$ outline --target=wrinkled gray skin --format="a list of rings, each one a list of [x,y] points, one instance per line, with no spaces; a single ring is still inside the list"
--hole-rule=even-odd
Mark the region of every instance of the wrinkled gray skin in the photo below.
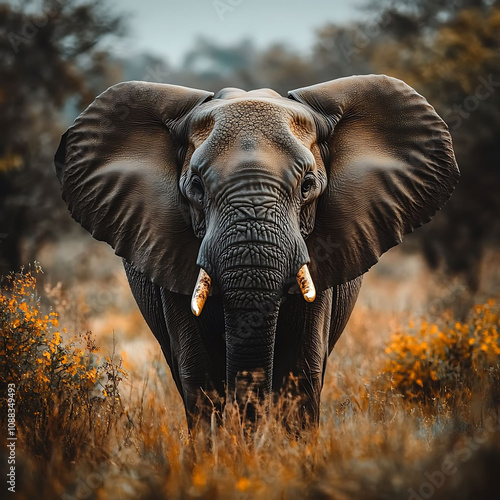
[[[398,79],[371,75],[345,78],[293,91],[287,99],[268,89],[247,92],[230,88],[215,94],[171,85],[131,82],[116,85],[97,97],[64,135],[56,157],[56,169],[71,215],[97,238],[108,242],[123,259],[131,288],[146,321],[160,343],[186,408],[189,426],[211,414],[212,402],[227,394],[244,407],[249,389],[259,397],[282,390],[291,374],[299,379],[295,394],[300,400],[304,422],[318,423],[320,394],[328,355],[345,327],[359,292],[362,276],[383,252],[401,241],[402,236],[428,221],[450,197],[459,177],[447,127],[424,98]],[[212,291],[199,318],[190,311],[190,298],[200,266],[212,277]],[[306,303],[296,284],[297,271],[307,263],[317,290],[315,302]]]

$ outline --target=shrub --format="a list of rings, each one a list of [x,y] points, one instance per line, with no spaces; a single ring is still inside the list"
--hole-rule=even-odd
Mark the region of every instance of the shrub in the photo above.
[[[469,402],[475,389],[489,387],[490,392],[493,396],[499,371],[500,340],[498,330],[500,322],[494,301],[490,300],[487,304],[474,306],[466,322],[447,322],[441,327],[437,324],[423,321],[417,326],[414,322],[410,322],[408,331],[400,331],[393,335],[390,344],[385,351],[391,357],[382,368],[392,389],[404,395],[409,400],[427,403],[434,401],[444,403],[449,407],[452,403]]]
[[[36,457],[49,457],[54,443],[61,443],[67,458],[74,459],[80,447],[88,441],[89,434],[93,438],[109,433],[117,418],[123,411],[118,386],[126,373],[121,366],[121,360],[117,364],[112,357],[101,358],[96,354],[99,350],[90,332],[68,339],[66,329],[59,330],[58,312],[52,311],[43,312],[37,292],[36,276],[41,270],[36,265],[34,271],[16,273],[3,278],[0,296],[0,326],[3,334],[0,343],[0,384],[3,394],[7,394],[7,384],[15,384],[16,429],[25,447]],[[0,410],[6,414],[6,398],[0,398]]]

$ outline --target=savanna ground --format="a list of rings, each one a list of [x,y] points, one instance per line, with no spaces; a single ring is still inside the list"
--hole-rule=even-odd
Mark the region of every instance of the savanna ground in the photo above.
[[[500,430],[499,254],[489,253],[483,262],[479,293],[472,299],[461,284],[429,271],[420,256],[393,250],[366,276],[361,295],[350,322],[330,358],[323,393],[320,429],[295,438],[276,423],[277,408],[263,420],[250,438],[233,411],[227,410],[222,428],[214,424],[209,431],[212,447],[203,436],[188,436],[182,404],[160,350],[134,304],[118,260],[101,244],[85,249],[50,247],[40,254],[46,265],[42,272],[35,266],[4,279],[0,305],[1,339],[2,435],[6,434],[7,383],[15,383],[16,429],[16,498],[71,499],[310,498],[314,499],[431,498],[442,499],[499,498]],[[4,446],[0,454],[2,465],[7,463],[9,449]],[[8,485],[2,484],[2,499]]]

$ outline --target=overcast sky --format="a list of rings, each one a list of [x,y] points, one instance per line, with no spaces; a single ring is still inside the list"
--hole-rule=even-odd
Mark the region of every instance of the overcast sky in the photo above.
[[[360,0],[349,1],[330,0],[108,0],[115,12],[125,14],[130,28],[130,34],[125,41],[115,48],[124,57],[136,51],[145,51],[166,57],[169,62],[177,65],[199,35],[227,44],[246,38],[251,38],[259,48],[278,41],[289,43],[298,50],[306,51],[311,46],[315,29],[329,22],[341,23],[360,17],[360,10],[355,6],[365,3]]]

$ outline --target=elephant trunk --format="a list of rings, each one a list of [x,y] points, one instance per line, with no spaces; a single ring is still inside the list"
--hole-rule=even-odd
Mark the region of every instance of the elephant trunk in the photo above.
[[[229,236],[218,257],[217,277],[223,295],[225,324],[226,360],[226,384],[229,398],[235,400],[251,420],[255,409],[254,403],[265,399],[272,389],[274,348],[278,316],[281,300],[287,284],[294,272],[296,248],[286,234],[282,234],[279,227],[268,223],[260,233],[252,232],[252,241],[248,241],[248,233]],[[250,223],[254,227],[255,221]]]
[[[272,388],[274,348],[277,323],[281,295],[274,291],[258,291],[242,288],[225,292],[226,377],[227,388],[230,399],[234,398],[241,408],[246,407],[247,414],[252,411],[254,401],[262,401],[266,395],[270,393]],[[261,280],[266,273],[265,270],[255,270],[252,274],[259,274]]]
[[[293,223],[283,203],[275,196],[260,192],[261,186],[248,186],[245,192],[230,193],[207,232],[201,246],[197,263],[214,281],[223,296],[226,352],[226,385],[229,398],[235,400],[241,408],[246,408],[246,416],[252,418],[253,404],[248,404],[250,398],[261,402],[272,389],[274,349],[279,310],[283,295],[296,282],[299,271],[309,260],[307,248],[298,228]],[[300,282],[305,299],[314,301],[314,291],[307,274]],[[199,311],[204,288],[201,277],[195,290],[193,311]]]

